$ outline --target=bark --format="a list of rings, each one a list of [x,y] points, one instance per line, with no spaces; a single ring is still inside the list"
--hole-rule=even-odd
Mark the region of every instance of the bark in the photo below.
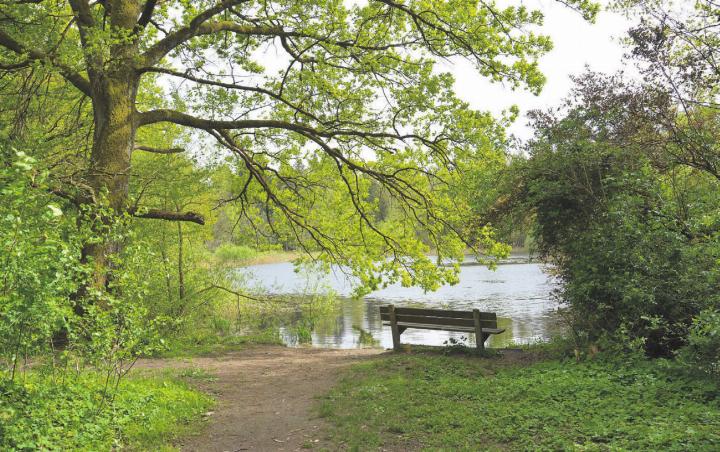
[[[103,221],[107,226],[114,221],[114,217],[126,211],[128,206],[129,184],[132,151],[134,147],[136,127],[133,115],[135,98],[137,93],[138,76],[126,69],[112,73],[99,75],[97,80],[92,80],[94,117],[94,129],[93,144],[88,175],[88,184],[93,190],[94,202],[103,201],[111,210]],[[86,245],[83,251],[84,257],[92,259],[94,268],[92,285],[98,290],[107,287],[110,256],[120,251],[122,244],[112,239],[103,243]]]
[[[168,305],[172,305],[173,297],[170,269],[169,271],[168,266],[169,261],[167,251],[167,246],[165,229],[163,227],[162,231],[161,246],[160,248],[162,261],[164,269]]]
[[[134,209],[130,208],[129,211],[133,216],[140,218],[157,219],[176,222],[192,222],[201,225],[205,225],[205,220],[202,215],[194,212],[186,212],[168,211],[152,209],[142,212],[138,212]]]
[[[182,223],[178,222],[177,224],[178,234],[178,260],[177,264],[178,268],[178,295],[181,302],[185,297],[184,267],[183,264],[183,249],[184,243],[183,238]]]
[[[135,105],[140,77],[135,65],[139,52],[137,41],[126,40],[112,46],[109,53],[113,57],[109,62],[89,50],[86,54],[94,119],[93,143],[87,176],[88,184],[93,191],[92,204],[101,202],[110,209],[109,214],[102,220],[107,226],[128,209],[129,183],[131,160],[137,127],[135,116]],[[83,249],[83,258],[93,263],[92,287],[101,290],[107,289],[111,258],[121,250],[122,244],[113,238],[98,244],[86,244]],[[110,27],[120,30],[132,31],[141,9],[138,1],[113,1]]]

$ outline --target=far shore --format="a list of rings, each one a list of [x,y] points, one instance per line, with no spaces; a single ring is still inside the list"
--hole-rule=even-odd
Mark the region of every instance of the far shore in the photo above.
[[[305,253],[298,251],[263,251],[249,259],[233,263],[236,267],[247,267],[257,265],[275,264],[280,263],[292,262],[305,256]],[[501,265],[512,264],[536,262],[540,262],[539,258],[531,254],[527,248],[513,248],[508,258],[499,260]],[[470,253],[467,253],[465,261],[460,265],[480,265],[474,259]]]

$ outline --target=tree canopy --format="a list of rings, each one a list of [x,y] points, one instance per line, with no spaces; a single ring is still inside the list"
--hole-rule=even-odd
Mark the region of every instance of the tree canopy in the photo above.
[[[472,109],[455,95],[453,77],[436,69],[437,60],[464,58],[489,79],[538,92],[544,81],[536,59],[552,47],[548,38],[533,31],[542,21],[542,13],[525,8],[464,0],[348,3],[337,1],[274,2],[245,0],[199,1],[47,1],[5,1],[0,4],[0,66],[7,95],[4,108],[18,111],[4,133],[27,144],[42,136],[43,161],[53,168],[54,191],[77,205],[105,203],[117,214],[200,223],[205,219],[195,212],[168,211],[144,203],[141,190],[134,190],[132,156],[136,151],[165,154],[185,151],[176,141],[159,148],[151,141],[170,131],[187,130],[185,144],[193,154],[206,159],[218,147],[233,156],[235,172],[244,179],[222,203],[236,203],[239,214],[293,236],[301,248],[319,252],[319,258],[345,264],[371,289],[384,281],[401,281],[429,288],[455,280],[455,270],[436,266],[425,256],[431,247],[439,259],[460,259],[466,246],[492,254],[503,253],[486,227],[468,232],[461,221],[466,205],[453,187],[462,174],[490,159],[496,159],[505,139],[501,124],[486,113]],[[396,203],[397,216],[382,225],[372,219],[373,200],[367,189],[378,183]],[[103,272],[118,243],[88,244],[83,255],[97,264],[96,285],[107,284]],[[583,1],[565,2],[591,19],[598,9],[593,4]]]

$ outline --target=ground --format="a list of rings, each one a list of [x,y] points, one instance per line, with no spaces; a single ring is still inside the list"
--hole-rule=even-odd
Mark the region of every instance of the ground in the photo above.
[[[459,355],[447,356],[436,351],[389,354],[354,365],[323,398],[320,413],[331,425],[327,435],[343,450],[388,450],[392,451],[433,450],[461,451],[552,450],[604,451],[613,450],[651,451],[720,451],[720,388],[715,378],[690,372],[680,363],[667,360],[648,360],[638,353],[618,355],[609,351],[581,361],[553,358],[546,353],[534,348],[480,359]]]
[[[720,450],[720,388],[714,378],[690,373],[676,361],[647,359],[638,354],[603,353],[581,361],[557,357],[551,347],[535,346],[527,350],[488,351],[481,360],[466,350],[412,346],[404,353],[384,352],[378,349],[340,350],[254,346],[217,356],[187,359],[146,360],[139,364],[146,372],[167,371],[216,396],[219,404],[206,415],[207,423],[198,435],[174,441],[181,451],[393,450],[645,450],[649,451]]]
[[[338,350],[282,347],[278,346],[252,346],[245,349],[213,357],[204,357],[181,360],[171,359],[144,360],[137,365],[142,369],[185,368],[186,375],[197,375],[196,384],[217,397],[218,404],[214,411],[208,414],[208,425],[200,435],[179,440],[177,446],[183,451],[292,451],[310,448],[316,449],[333,448],[321,432],[327,427],[316,411],[318,397],[327,393],[347,367],[383,352],[377,349]]]

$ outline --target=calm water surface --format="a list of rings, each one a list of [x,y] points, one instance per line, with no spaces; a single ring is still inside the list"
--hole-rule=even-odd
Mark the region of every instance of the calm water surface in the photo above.
[[[335,313],[327,315],[314,322],[311,338],[311,346],[333,348],[356,348],[372,344],[371,335],[375,346],[392,347],[390,328],[382,325],[378,307],[387,304],[405,306],[462,310],[478,309],[497,313],[499,326],[506,329],[505,333],[491,337],[486,343],[491,347],[502,347],[511,342],[525,343],[546,339],[561,329],[556,311],[557,304],[550,294],[557,285],[544,270],[544,264],[529,263],[500,265],[495,272],[479,265],[466,265],[461,268],[460,283],[454,286],[445,286],[434,292],[425,293],[419,288],[406,288],[396,285],[375,292],[361,299],[351,299],[352,282],[339,272],[321,276],[295,272],[291,262],[253,266],[242,270],[257,284],[274,294],[304,294],[319,286],[332,288],[341,298],[339,308]],[[474,345],[473,335],[466,333],[408,329],[401,335],[402,343],[442,345],[451,338],[459,339],[466,335],[468,344]],[[289,324],[279,330],[287,345],[298,345],[298,335]]]

